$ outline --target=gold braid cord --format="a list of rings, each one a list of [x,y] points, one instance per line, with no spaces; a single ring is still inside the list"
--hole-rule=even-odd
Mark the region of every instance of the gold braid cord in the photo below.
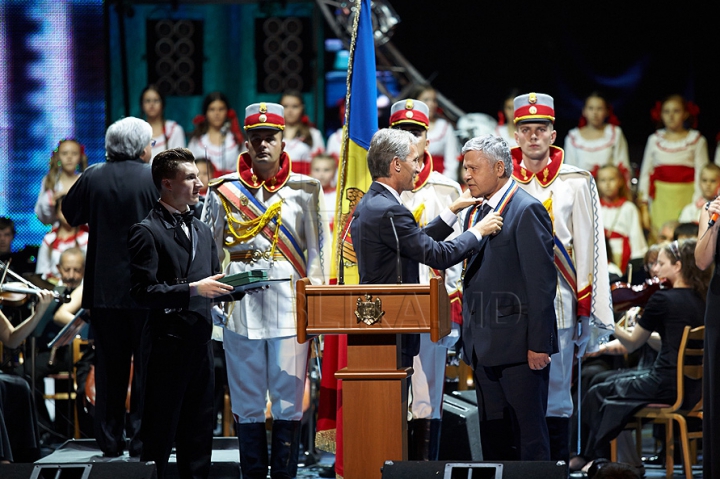
[[[237,220],[233,214],[231,204],[228,200],[221,195],[218,195],[223,205],[226,215],[228,229],[234,240],[225,239],[224,244],[229,247],[249,240],[253,238],[258,234],[275,218],[277,225],[274,232],[270,256],[272,258],[278,241],[280,226],[282,225],[281,216],[281,211],[282,201],[278,202],[268,207],[265,213],[253,219],[246,221]]]
[[[423,217],[423,214],[425,210],[425,203],[422,203],[413,211],[413,215],[418,226],[422,228],[426,225],[425,224],[421,224],[421,221]]]
[[[552,203],[552,193],[551,196],[544,201],[543,200],[543,205],[547,211],[550,217],[552,226],[553,226],[553,234],[555,234],[554,225],[554,219]]]

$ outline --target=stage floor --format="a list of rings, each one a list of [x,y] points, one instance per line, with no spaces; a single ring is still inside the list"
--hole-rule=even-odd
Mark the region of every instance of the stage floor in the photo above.
[[[88,439],[67,441],[50,454],[32,464],[0,466],[0,478],[20,478],[24,479],[32,477],[31,472],[40,468],[44,471],[34,477],[52,477],[46,474],[55,470],[69,468],[79,469],[80,473],[59,474],[61,478],[70,477],[122,477],[144,479],[152,479],[152,467],[140,463],[138,458],[131,458],[127,454],[114,458],[103,457],[94,440]],[[215,438],[213,444],[212,465],[210,478],[240,478],[238,446],[236,438]],[[307,465],[301,464],[298,470],[297,478],[308,479],[319,478],[320,471],[334,463],[334,455],[327,453],[323,453]],[[658,466],[646,466],[646,478],[665,478],[665,469]],[[171,455],[167,478],[178,478],[175,466],[175,456]],[[82,476],[82,468],[88,469],[97,468],[98,476],[89,475]],[[684,477],[681,467],[676,464],[673,477],[678,478]],[[702,478],[702,468],[696,465],[693,469],[693,477]],[[5,473],[14,471],[13,466],[22,467],[22,471],[17,470],[17,475]],[[570,477],[582,477],[572,473]]]
[[[35,465],[46,466],[56,465],[79,464],[111,463],[115,464],[128,463],[138,464],[140,459],[131,457],[126,453],[121,456],[113,458],[104,457],[93,439],[68,440],[50,454],[35,462]],[[214,438],[213,443],[211,478],[240,478],[237,438]],[[310,479],[319,478],[318,474],[322,468],[333,465],[334,455],[327,453],[321,453],[317,460],[307,461],[314,463],[310,465],[301,464],[298,470],[298,478]],[[172,478],[178,477],[177,470],[175,466],[175,455],[171,454],[167,477]]]

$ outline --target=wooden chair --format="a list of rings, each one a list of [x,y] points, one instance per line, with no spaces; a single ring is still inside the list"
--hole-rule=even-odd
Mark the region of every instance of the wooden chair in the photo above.
[[[665,424],[666,436],[665,442],[666,460],[666,478],[673,478],[674,460],[674,421],[679,427],[685,477],[692,478],[692,466],[696,458],[696,440],[702,438],[702,431],[689,433],[687,426],[687,418],[695,418],[702,421],[703,414],[702,410],[703,400],[701,395],[700,400],[689,409],[682,409],[685,398],[684,379],[701,380],[703,376],[703,361],[704,351],[703,347],[697,348],[690,347],[689,343],[694,340],[702,342],[704,338],[705,327],[701,326],[693,329],[686,325],[683,334],[678,351],[677,372],[677,397],[674,404],[650,404],[639,411],[635,413],[636,422],[627,425],[636,429],[636,442],[641,445],[642,437],[642,422],[645,418],[657,423]],[[617,461],[617,444],[615,438],[611,443],[611,461]],[[700,358],[692,363],[698,364],[686,364],[686,358]]]
[[[84,353],[83,348],[89,344],[89,341],[78,336],[74,338],[69,346],[71,351],[72,363],[71,371],[65,371],[53,374],[47,376],[56,381],[61,381],[67,384],[68,392],[57,392],[53,394],[47,394],[43,395],[43,399],[59,400],[70,401],[73,409],[72,413],[74,418],[73,433],[75,439],[80,439],[80,432],[76,401],[77,401],[77,369],[76,364],[80,359]]]

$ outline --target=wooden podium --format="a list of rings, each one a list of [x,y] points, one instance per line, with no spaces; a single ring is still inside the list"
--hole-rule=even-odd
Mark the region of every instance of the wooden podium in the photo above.
[[[344,472],[344,479],[381,479],[381,466],[388,460],[407,460],[407,381],[413,369],[400,367],[399,333],[429,333],[435,342],[450,332],[450,303],[442,278],[431,278],[429,285],[412,284],[390,285],[344,285],[314,286],[305,278],[297,284],[297,323],[298,341],[304,343],[309,335],[330,334],[348,334],[347,366],[336,373],[336,379],[342,379]]]

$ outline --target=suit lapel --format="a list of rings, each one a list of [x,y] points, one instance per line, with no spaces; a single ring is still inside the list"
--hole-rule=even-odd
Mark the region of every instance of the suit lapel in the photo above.
[[[172,237],[174,242],[178,247],[173,249],[171,253],[176,257],[177,263],[181,270],[182,277],[186,277],[194,255],[194,248],[195,244],[191,244],[187,236],[180,228],[175,228],[175,218],[158,202],[156,211],[166,231],[168,236]],[[193,234],[192,236],[194,239],[198,234]],[[194,223],[191,227],[195,228]],[[192,250],[193,255],[189,254]],[[192,242],[195,243],[195,238]]]
[[[468,262],[464,276],[466,284],[481,267],[484,255],[484,251],[490,240],[490,236],[485,236],[481,239],[478,251]],[[514,195],[509,198],[505,207],[502,213],[503,215],[503,223],[507,225],[507,217],[512,207]],[[490,211],[496,211],[495,207]]]

